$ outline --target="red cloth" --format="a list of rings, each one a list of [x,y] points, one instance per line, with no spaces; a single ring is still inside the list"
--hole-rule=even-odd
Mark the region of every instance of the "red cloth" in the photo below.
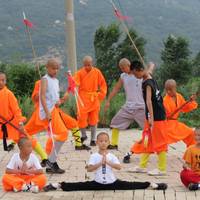
[[[189,169],[185,169],[181,171],[180,176],[182,182],[187,188],[189,184],[192,183],[200,183],[200,175],[199,175],[191,170]]]

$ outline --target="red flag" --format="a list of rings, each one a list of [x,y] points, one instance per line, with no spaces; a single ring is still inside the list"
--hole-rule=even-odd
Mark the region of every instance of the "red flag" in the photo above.
[[[34,25],[31,21],[27,19],[24,12],[23,13],[23,18],[24,16],[23,22],[27,27],[32,28],[34,27]]]
[[[73,93],[71,94],[75,95],[76,84],[71,74],[70,73],[70,72],[67,73],[68,85],[68,89],[67,89],[69,93]]]
[[[118,10],[116,8],[114,9],[115,15],[116,17],[121,20],[127,20],[127,21],[131,19],[131,17],[122,15],[122,13]]]

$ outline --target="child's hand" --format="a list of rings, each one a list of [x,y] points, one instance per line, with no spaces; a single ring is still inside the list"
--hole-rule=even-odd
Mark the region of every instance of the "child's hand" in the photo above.
[[[51,114],[49,111],[47,114],[46,112],[46,119],[49,121],[52,119]]]
[[[106,155],[104,153],[102,160],[102,165],[106,165],[106,161],[107,163],[106,159]]]
[[[150,117],[149,117],[148,121],[150,129],[151,128],[153,127],[154,119]]]
[[[26,174],[26,172],[28,169],[27,164],[26,166],[26,162],[24,162],[22,166],[21,171],[22,174]]]
[[[195,101],[197,99],[197,95],[195,94],[190,97],[190,101]]]
[[[57,107],[58,107],[62,104],[61,100],[58,100],[55,105]]]

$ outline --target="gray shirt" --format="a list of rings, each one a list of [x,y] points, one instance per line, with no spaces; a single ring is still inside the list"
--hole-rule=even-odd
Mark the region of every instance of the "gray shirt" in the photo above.
[[[143,79],[138,79],[132,74],[122,73],[120,76],[121,79],[123,83],[124,91],[125,89],[126,101],[124,107],[130,109],[144,109],[144,103],[142,89],[142,83]]]

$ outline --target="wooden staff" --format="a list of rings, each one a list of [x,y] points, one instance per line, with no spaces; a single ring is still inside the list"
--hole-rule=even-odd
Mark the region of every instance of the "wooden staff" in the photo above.
[[[178,108],[172,113],[171,114],[167,119],[169,119],[169,120],[173,118],[173,116],[181,110],[182,110],[182,108],[186,106],[186,105],[192,101],[190,98],[189,100],[188,100]],[[200,89],[198,92],[197,91],[195,95],[198,96],[200,95]]]
[[[12,127],[19,132],[24,135],[26,135],[30,140],[31,138],[31,136],[25,131],[23,131],[16,126],[5,118],[1,115],[0,114],[0,118]]]
[[[123,27],[123,28],[131,42],[140,60],[144,67],[146,67],[146,66],[145,62],[138,49],[135,43],[130,34],[129,30],[127,26],[124,22],[124,19],[123,19],[119,17],[117,17],[121,23]],[[112,5],[114,10],[116,11],[118,10],[115,5],[113,1],[111,0],[110,1],[110,2]]]
[[[34,48],[31,34],[30,29],[27,25],[28,24],[24,24],[26,25],[26,30],[28,37],[28,38],[32,51],[33,58],[36,60],[37,57],[36,54],[35,48]],[[39,64],[36,62],[36,68],[38,72],[40,78],[41,80],[41,76]],[[26,20],[26,16],[24,12],[23,13],[24,20]]]

